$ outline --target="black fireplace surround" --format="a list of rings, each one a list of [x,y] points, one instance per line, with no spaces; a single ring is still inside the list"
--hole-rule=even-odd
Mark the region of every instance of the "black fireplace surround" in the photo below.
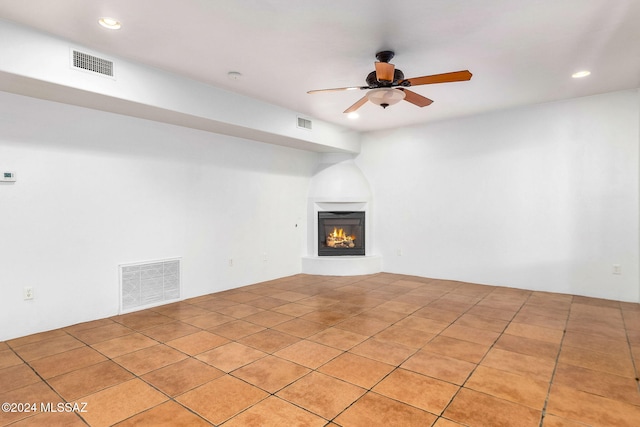
[[[349,211],[327,212],[318,212],[318,256],[332,256],[365,255],[365,212],[355,211]]]

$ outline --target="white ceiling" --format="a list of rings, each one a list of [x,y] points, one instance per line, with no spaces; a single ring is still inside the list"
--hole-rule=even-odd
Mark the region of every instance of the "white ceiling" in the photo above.
[[[640,87],[640,0],[357,0],[0,0],[0,17],[48,32],[102,53],[127,58],[290,109],[323,120],[362,131],[396,127],[524,105]],[[365,85],[364,79],[374,68],[375,52],[392,49],[397,53],[392,61],[408,78],[468,69],[473,73],[472,81],[413,87],[414,91],[436,101],[423,109],[404,101],[385,110],[369,103],[360,109],[360,119],[350,121],[342,112],[365,94],[363,90],[308,95],[310,89]],[[124,27],[117,32],[98,27],[97,19],[103,15],[119,19]],[[572,72],[588,68],[593,74],[585,79],[571,79]],[[231,80],[226,75],[231,71],[243,73],[241,80]]]

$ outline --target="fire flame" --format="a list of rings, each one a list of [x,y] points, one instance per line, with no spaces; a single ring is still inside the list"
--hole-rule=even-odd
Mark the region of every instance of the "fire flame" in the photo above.
[[[339,248],[355,248],[355,243],[356,235],[347,235],[344,230],[345,229],[334,227],[333,232],[329,233],[326,239],[326,244],[328,247]]]
[[[334,228],[334,230],[330,235],[330,236],[336,238],[334,239],[338,239],[345,240],[343,239],[355,240],[357,236],[353,235],[347,236],[342,228],[340,229]]]

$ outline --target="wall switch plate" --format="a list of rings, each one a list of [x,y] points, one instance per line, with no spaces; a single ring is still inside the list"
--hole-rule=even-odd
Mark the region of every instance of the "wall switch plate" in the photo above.
[[[614,264],[612,267],[612,274],[617,275],[621,275],[621,265],[619,264]]]
[[[31,300],[34,298],[34,294],[33,289],[32,287],[24,287],[23,290],[23,296],[24,300]]]

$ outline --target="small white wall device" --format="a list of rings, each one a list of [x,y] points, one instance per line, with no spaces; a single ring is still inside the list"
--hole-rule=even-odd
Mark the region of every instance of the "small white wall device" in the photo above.
[[[0,182],[14,182],[16,181],[16,177],[14,172],[4,171],[0,171]]]

